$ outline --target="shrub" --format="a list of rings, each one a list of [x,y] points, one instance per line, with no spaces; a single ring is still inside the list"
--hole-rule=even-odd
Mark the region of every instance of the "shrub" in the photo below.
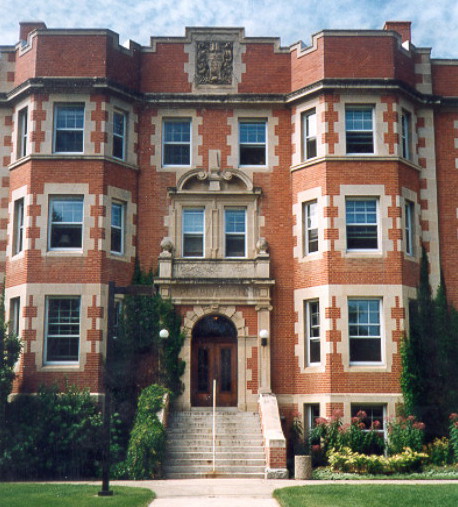
[[[345,447],[340,450],[331,450],[329,454],[329,461],[332,471],[356,473],[381,474],[398,473],[407,473],[419,470],[428,456],[424,453],[420,453],[407,448],[401,453],[388,457],[377,455],[369,455],[353,452],[349,447]]]
[[[430,462],[434,465],[441,466],[453,463],[453,453],[451,444],[450,440],[445,437],[435,439],[431,444],[427,444],[426,451],[429,456]]]
[[[310,444],[313,451],[327,455],[331,449],[339,447],[339,432],[342,425],[341,417],[343,412],[335,410],[330,420],[322,417],[317,418],[315,427],[312,430],[310,434]]]
[[[158,385],[151,385],[143,390],[138,399],[138,406],[134,424],[130,437],[126,461],[122,467],[129,478],[134,480],[154,478],[160,476],[160,470],[165,444],[165,431],[157,416],[157,412],[162,408],[164,395],[168,390]]]
[[[450,422],[449,430],[450,436],[451,446],[453,450],[454,461],[458,463],[458,413],[452,413],[449,418]]]
[[[0,457],[0,477],[7,479],[85,478],[97,476],[99,471],[102,420],[100,408],[91,398],[88,390],[79,390],[73,386],[67,386],[66,391],[61,393],[56,386],[41,388],[36,396],[24,395],[16,397],[8,406],[8,427],[3,429],[3,451]]]
[[[425,425],[421,422],[416,421],[416,417],[409,415],[411,416],[405,417],[399,416],[389,421],[388,422],[388,454],[393,455],[401,453],[404,449],[409,448],[415,451],[420,452],[423,446]]]

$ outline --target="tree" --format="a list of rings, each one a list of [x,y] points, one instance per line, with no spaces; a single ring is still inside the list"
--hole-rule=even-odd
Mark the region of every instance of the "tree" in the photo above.
[[[409,305],[409,317],[410,333],[403,342],[401,350],[403,368],[401,376],[401,386],[403,393],[406,413],[414,415],[426,425],[426,439],[431,440],[447,433],[448,419],[449,414],[457,409],[458,397],[458,380],[453,368],[458,356],[458,313],[447,304],[445,285],[442,279],[434,300],[429,282],[428,259],[425,249],[423,249],[420,267],[420,278],[416,301],[411,301]]]
[[[5,314],[3,296],[0,301],[0,428],[4,427],[6,422],[6,413],[8,397],[11,392],[13,381],[15,377],[14,367],[19,357],[21,348],[20,341],[17,336],[9,331],[5,321]]]

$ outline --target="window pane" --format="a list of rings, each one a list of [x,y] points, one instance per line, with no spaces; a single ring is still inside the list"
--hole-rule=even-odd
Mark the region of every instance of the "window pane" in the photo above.
[[[351,338],[350,341],[350,362],[381,362],[381,340],[373,338],[368,339],[358,338]]]
[[[164,138],[163,155],[164,159],[163,163],[166,165],[189,165],[191,150],[190,151],[191,123],[188,119],[181,121],[164,121]]]
[[[367,300],[348,300],[349,322],[350,356],[350,362],[381,362],[381,341],[380,300],[376,299],[369,299]]]
[[[348,108],[346,111],[346,135],[347,153],[374,153],[373,138],[373,131],[372,108]]]
[[[347,249],[378,249],[378,244],[377,209],[377,203],[375,199],[365,200],[360,199],[356,200],[347,199],[346,204],[346,215]]]
[[[225,209],[225,245],[226,257],[245,257],[246,217],[246,210],[242,209]]]
[[[50,248],[66,249],[67,248],[82,248],[83,204],[82,199],[69,199],[65,200],[57,199],[51,199],[51,229]]]
[[[239,125],[240,160],[240,165],[266,165],[266,122],[241,122]]]
[[[47,361],[77,361],[79,354],[80,313],[80,298],[49,298],[48,303],[47,328]]]
[[[204,254],[203,242],[204,238],[204,209],[184,209],[182,217],[183,222],[183,256],[196,257],[202,257]]]
[[[67,106],[57,106],[56,109],[55,132],[55,146],[54,148],[56,152],[83,152],[84,118],[84,105],[69,105]]]

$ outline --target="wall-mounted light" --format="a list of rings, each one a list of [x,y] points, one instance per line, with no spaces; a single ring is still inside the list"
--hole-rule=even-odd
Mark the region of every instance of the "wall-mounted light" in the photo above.
[[[166,328],[160,330],[159,335],[161,339],[165,340],[169,338],[169,332]]]
[[[259,333],[259,336],[261,340],[261,346],[267,346],[269,334],[267,329],[261,329]]]

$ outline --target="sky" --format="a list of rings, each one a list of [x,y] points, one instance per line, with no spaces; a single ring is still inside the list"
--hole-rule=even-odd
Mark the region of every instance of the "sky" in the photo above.
[[[282,46],[288,46],[300,40],[310,46],[312,35],[324,29],[382,29],[385,21],[412,21],[412,43],[418,47],[431,47],[433,58],[458,58],[458,3],[451,0],[246,0],[27,0],[20,2],[16,0],[0,0],[0,45],[13,45],[18,41],[19,21],[39,20],[45,22],[48,28],[108,28],[119,34],[121,44],[130,39],[142,45],[149,45],[150,36],[184,36],[186,26],[220,26],[245,27],[245,35],[251,37],[264,36],[280,38]]]

